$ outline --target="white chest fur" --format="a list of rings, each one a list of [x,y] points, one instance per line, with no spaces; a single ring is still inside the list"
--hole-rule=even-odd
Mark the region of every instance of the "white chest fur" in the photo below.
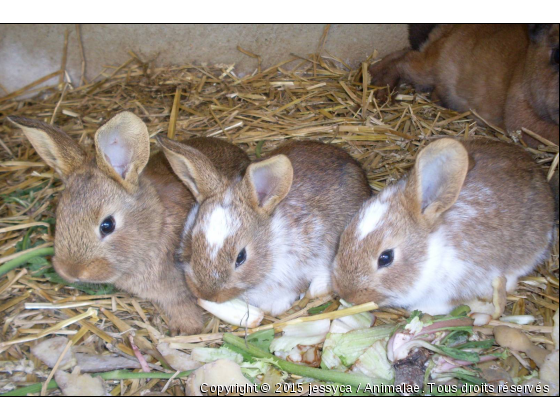
[[[316,288],[330,290],[330,253],[325,248],[324,241],[325,231],[317,220],[311,218],[301,225],[295,226],[288,221],[281,211],[276,211],[271,221],[271,232],[272,238],[270,248],[272,259],[272,267],[268,273],[263,273],[262,283],[247,292],[245,296],[251,304],[256,306],[273,315],[277,315],[286,311],[312,283],[316,283]]]

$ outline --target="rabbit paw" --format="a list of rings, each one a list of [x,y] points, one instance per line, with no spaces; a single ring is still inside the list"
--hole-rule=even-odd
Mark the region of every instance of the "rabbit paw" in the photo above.
[[[307,295],[310,298],[315,298],[328,295],[332,292],[332,286],[330,273],[326,272],[316,276],[312,280],[308,290]]]
[[[392,91],[398,86],[400,75],[398,70],[397,63],[403,59],[407,51],[408,50],[400,50],[389,55],[382,60],[370,66],[368,70],[370,77],[370,85],[376,86],[380,88],[375,91],[374,95],[378,103],[386,103],[391,97]]]
[[[483,326],[488,324],[492,319],[492,315],[496,309],[492,303],[483,301],[478,299],[475,299],[467,303],[471,309],[471,313],[469,315],[474,321],[474,326]]]
[[[197,310],[193,311],[183,311],[179,313],[169,315],[169,321],[168,325],[171,333],[171,335],[189,335],[196,334],[201,332],[204,326],[202,312]]]
[[[179,335],[190,335],[199,333],[203,329],[203,325],[196,320],[170,320],[169,325],[170,332],[172,336]]]
[[[259,306],[264,312],[268,313],[273,316],[276,316],[282,314],[292,307],[293,303],[295,302],[296,298],[292,296],[288,297],[289,298],[284,297],[269,301]]]

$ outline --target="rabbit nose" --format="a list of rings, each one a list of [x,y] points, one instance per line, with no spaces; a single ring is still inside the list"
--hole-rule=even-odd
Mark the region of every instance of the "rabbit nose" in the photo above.
[[[338,295],[341,298],[345,300],[347,300],[346,294],[337,287],[336,287],[334,283],[333,284],[333,290],[334,294]]]
[[[355,293],[353,291],[346,287],[339,287],[339,282],[337,282],[337,278],[333,276],[332,283],[333,292],[346,301],[351,302],[354,297]]]
[[[214,291],[204,290],[199,289],[195,292],[194,292],[197,297],[201,298],[208,301],[217,303],[221,303],[218,298],[218,294]]]
[[[238,297],[244,290],[234,287],[232,288],[222,289],[215,292],[211,297],[211,299],[206,299],[218,303],[223,303]]]
[[[191,276],[187,275],[185,276],[188,287],[191,291],[197,298],[213,302],[219,303],[216,297],[218,293],[213,286],[209,286],[208,284],[201,284],[197,281],[195,281]]]
[[[340,288],[338,286],[337,276],[333,273],[331,280],[333,291],[333,292],[341,297],[342,297]]]
[[[369,302],[373,300],[368,298],[368,294],[363,290],[352,290],[348,291],[344,290],[338,293],[340,297],[346,301],[351,303],[357,305]]]
[[[197,288],[191,288],[192,292],[199,298],[212,302],[218,303],[222,303],[232,299],[236,297],[240,293],[236,291],[233,292],[229,290],[205,290]]]
[[[85,268],[82,264],[70,263],[54,259],[53,263],[54,267],[58,274],[66,280],[72,282],[78,281],[84,276],[85,272]]]

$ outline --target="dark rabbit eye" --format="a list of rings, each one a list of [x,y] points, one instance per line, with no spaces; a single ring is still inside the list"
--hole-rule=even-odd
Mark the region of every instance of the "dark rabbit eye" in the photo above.
[[[115,221],[113,217],[109,216],[102,221],[100,225],[100,232],[103,237],[108,235],[112,233],[115,229]]]
[[[551,63],[554,64],[558,65],[559,63],[559,58],[560,60],[559,53],[559,48],[557,48],[553,50],[551,54]]]
[[[378,268],[386,267],[392,264],[392,263],[394,259],[394,251],[392,250],[386,250],[381,253],[381,254],[378,259]]]
[[[247,255],[246,250],[244,247],[239,253],[236,260],[235,265],[236,269],[237,268],[245,262],[246,260]]]

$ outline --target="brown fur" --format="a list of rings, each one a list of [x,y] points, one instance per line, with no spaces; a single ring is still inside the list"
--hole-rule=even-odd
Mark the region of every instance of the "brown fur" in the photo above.
[[[557,144],[559,140],[559,81],[558,64],[552,62],[551,56],[559,46],[559,24],[531,27],[530,36],[526,25],[521,24],[505,25],[467,24],[463,25],[441,25],[431,31],[428,41],[423,43],[419,51],[407,49],[391,54],[370,67],[371,83],[378,86],[388,86],[392,91],[401,80],[413,84],[418,90],[433,90],[433,100],[439,100],[445,106],[460,112],[474,109],[486,120],[511,132],[525,127]],[[524,140],[533,146],[541,143],[524,133]],[[380,91],[379,98],[383,99],[387,91]]]
[[[408,24],[408,37],[410,45],[413,50],[419,50],[422,46],[428,39],[430,34],[439,24]]]
[[[22,128],[38,152],[48,164],[64,174],[63,179],[66,189],[62,192],[57,210],[54,267],[61,276],[71,282],[113,283],[118,288],[156,303],[169,318],[169,325],[172,330],[188,334],[199,332],[202,327],[202,312],[186,285],[182,271],[174,262],[174,256],[179,244],[185,218],[195,202],[192,195],[175,175],[164,156],[158,152],[151,157],[144,170],[144,165],[149,156],[149,141],[144,123],[129,113],[121,113],[96,133],[96,155],[82,160],[86,152],[63,131],[41,122],[13,116],[12,121]],[[204,153],[227,176],[240,171],[239,159],[248,164],[248,158],[239,148],[223,141],[195,138],[184,142]],[[107,127],[114,128],[115,119],[125,125],[116,127],[135,154],[134,163],[128,167],[124,179],[114,170],[97,141]],[[117,221],[117,227],[113,233],[102,239],[98,235],[100,222],[109,215],[113,215]],[[48,135],[41,140],[36,133],[28,132],[30,127]],[[138,133],[130,137],[126,134]],[[238,158],[234,163],[232,156]]]
[[[244,173],[249,163],[247,155],[238,147],[223,148],[219,155],[210,156],[204,149],[202,143],[192,141],[180,143],[158,135],[157,139],[175,173],[189,188],[199,203],[215,193],[225,183],[229,180],[236,180]],[[195,169],[202,166],[213,169],[202,173],[197,173]],[[183,158],[183,154],[189,154],[191,160],[187,161]]]
[[[289,142],[273,151],[269,158],[251,164],[241,182],[227,183],[202,203],[191,236],[185,238],[181,258],[185,265],[185,273],[189,286],[195,295],[207,300],[223,302],[243,294],[249,302],[275,315],[284,312],[298,295],[306,290],[312,280],[313,261],[328,262],[327,277],[340,234],[351,217],[371,192],[363,170],[347,153],[337,147],[315,142]],[[214,256],[205,228],[216,209],[224,209],[234,220],[234,227]],[[247,257],[245,263],[236,268],[234,262],[242,249],[246,249]],[[208,167],[196,168],[199,184],[212,177],[203,173]],[[281,216],[282,228],[275,228],[272,219]],[[273,271],[278,264],[285,268],[281,273]],[[265,179],[266,188],[256,187]],[[280,254],[285,262],[279,263]],[[303,267],[311,264],[311,269]]]
[[[554,202],[551,191],[542,170],[524,150],[517,146],[486,139],[459,142],[449,139],[437,140],[419,154],[417,162],[410,175],[365,204],[364,209],[375,200],[387,204],[388,208],[377,228],[361,241],[357,239],[361,212],[357,214],[342,235],[333,275],[333,288],[344,298],[355,303],[374,301],[381,305],[405,307],[412,310],[416,304],[440,308],[480,298],[492,301],[492,282],[497,275],[509,276],[508,287],[511,292],[516,283],[515,273],[525,270],[525,274],[544,258],[552,238],[554,222]],[[443,251],[454,250],[456,263],[450,263],[451,270],[461,266],[465,270],[459,281],[453,282],[446,277],[428,286],[426,302],[412,303],[406,298],[424,274],[424,265],[428,260],[429,238],[436,232],[444,232],[446,245]],[[430,155],[441,156],[443,152],[449,157],[439,163],[438,173],[432,175],[436,180],[440,177],[439,188],[434,190],[436,197],[426,205],[418,187],[422,181],[422,165],[429,161]],[[395,261],[388,267],[377,268],[377,260],[382,251],[394,249]],[[436,296],[446,289],[451,297],[441,303]],[[466,151],[475,163],[470,170]],[[432,259],[451,257],[442,255],[432,255]]]

